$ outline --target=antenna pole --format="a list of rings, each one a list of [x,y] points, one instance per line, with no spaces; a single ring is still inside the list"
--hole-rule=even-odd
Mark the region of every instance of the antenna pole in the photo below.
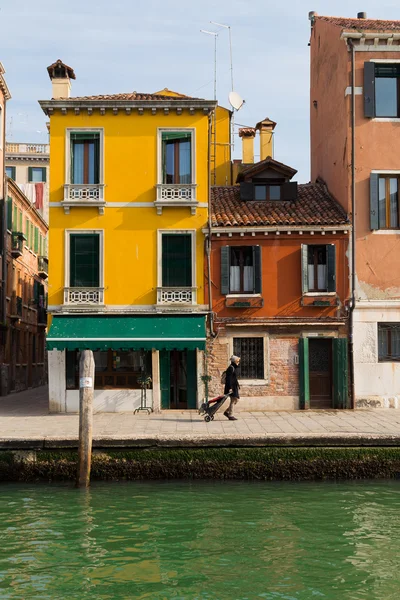
[[[217,26],[228,30],[229,40],[230,63],[231,81],[231,91],[234,92],[233,71],[233,63],[232,42],[231,29],[230,25],[222,24],[216,22],[210,21],[210,23]],[[231,138],[232,150],[234,150],[234,110],[232,111],[231,126]]]
[[[216,106],[213,111],[213,120],[211,135],[213,142],[212,141],[213,151],[213,155],[211,156],[211,160],[214,166],[213,171],[213,184],[216,185],[216,153],[217,149],[216,128],[217,121],[216,114]],[[205,30],[200,30],[200,32],[210,35],[214,36],[214,101],[218,100],[217,99],[217,43],[218,33]]]

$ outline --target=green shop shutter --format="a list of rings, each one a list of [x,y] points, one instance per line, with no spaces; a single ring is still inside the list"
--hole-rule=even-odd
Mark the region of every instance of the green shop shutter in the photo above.
[[[371,230],[375,230],[379,229],[379,173],[371,173],[370,176],[370,226]]]
[[[254,276],[254,293],[258,294],[262,294],[262,274],[261,251],[261,246],[253,246],[253,254]]]
[[[306,410],[310,408],[310,397],[309,374],[309,342],[308,338],[299,338],[299,389],[300,409]]]
[[[159,354],[160,368],[160,380],[161,402],[161,409],[169,409],[170,405],[170,352],[167,350],[160,350]]]
[[[327,245],[327,286],[328,292],[336,292],[336,248],[334,244],[329,244],[331,245]]]
[[[230,288],[230,246],[221,247],[221,294],[225,295],[229,294]]]
[[[364,94],[364,116],[370,118],[375,117],[375,63],[367,61],[364,64],[364,86],[363,90]]]
[[[346,408],[350,408],[348,393],[348,357],[347,338],[335,338],[333,341],[333,407],[339,409]]]
[[[192,287],[192,236],[189,234],[162,234],[162,287]]]
[[[11,231],[12,231],[12,199],[13,198],[9,197],[7,199],[7,229]]]
[[[187,405],[188,409],[196,409],[197,391],[197,377],[196,350],[188,350],[187,353]]]
[[[70,234],[70,287],[99,287],[99,234]]]
[[[302,243],[301,248],[301,267],[302,289],[302,294],[306,294],[309,290],[308,279],[308,245]]]

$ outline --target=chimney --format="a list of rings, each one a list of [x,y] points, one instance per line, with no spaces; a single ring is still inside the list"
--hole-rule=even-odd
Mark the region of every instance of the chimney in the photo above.
[[[69,98],[71,90],[71,80],[76,79],[75,74],[72,68],[65,64],[59,59],[47,68],[49,76],[52,82],[52,98],[54,99]]]
[[[248,127],[244,128],[239,128],[239,135],[242,139],[242,164],[254,164],[254,140],[256,133],[255,128]]]
[[[273,158],[273,134],[276,124],[277,123],[267,118],[257,124],[255,129],[259,131],[260,141],[260,162],[269,156]]]
[[[357,18],[360,19],[367,19],[367,13],[365,12],[358,12],[357,14]]]

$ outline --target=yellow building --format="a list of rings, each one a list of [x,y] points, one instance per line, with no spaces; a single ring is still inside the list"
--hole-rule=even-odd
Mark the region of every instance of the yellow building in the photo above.
[[[218,144],[211,126],[216,102],[179,95],[166,89],[152,94],[134,93],[73,98],[70,93],[74,70],[59,61],[47,68],[53,85],[52,100],[39,102],[50,121],[50,162],[49,309],[52,323],[48,334],[50,411],[73,412],[78,410],[79,386],[78,360],[80,349],[93,349],[95,358],[95,411],[123,411],[137,409],[141,401],[140,378],[146,375],[153,379],[145,401],[156,410],[163,408],[194,408],[204,399],[202,380],[208,306],[204,283],[204,230],[208,222],[209,189],[213,179],[220,184],[230,183],[230,112],[218,106],[217,119]]]

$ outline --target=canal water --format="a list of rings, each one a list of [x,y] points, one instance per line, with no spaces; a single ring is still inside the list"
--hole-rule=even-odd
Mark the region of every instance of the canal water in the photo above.
[[[400,597],[400,482],[327,483],[186,482],[95,483],[89,492],[75,490],[69,485],[1,485],[0,493],[0,599],[70,600],[75,599],[224,600],[283,599],[392,600]]]

